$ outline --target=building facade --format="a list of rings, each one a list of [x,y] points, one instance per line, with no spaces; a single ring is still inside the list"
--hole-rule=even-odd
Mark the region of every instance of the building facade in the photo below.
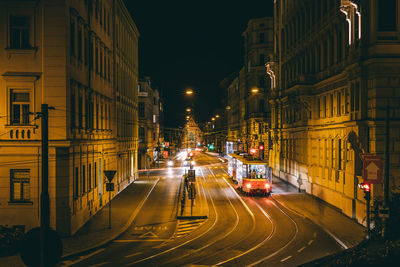
[[[264,155],[266,150],[259,150],[259,147],[267,143],[269,136],[269,132],[270,116],[268,99],[271,84],[270,78],[265,72],[265,64],[269,55],[273,53],[274,46],[273,37],[273,18],[269,17],[263,17],[249,20],[246,30],[242,34],[244,41],[244,65],[237,74],[225,79],[220,85],[226,92],[227,139],[225,147],[228,153],[235,151],[250,153],[250,151],[256,151],[256,156],[266,161],[268,157]]]
[[[396,0],[383,1],[373,0],[358,1],[340,0],[331,0],[325,1],[313,0],[293,1],[283,0],[275,1],[274,8],[275,17],[274,28],[275,49],[274,54],[266,65],[267,71],[271,78],[272,92],[270,101],[271,107],[271,130],[273,145],[270,161],[275,175],[301,187],[308,192],[337,207],[344,213],[362,223],[366,217],[364,195],[357,185],[362,181],[362,164],[360,153],[371,153],[379,155],[385,160],[385,135],[390,136],[389,155],[390,192],[400,192],[400,170],[399,123],[391,121],[389,133],[384,128],[387,109],[391,120],[400,118],[400,96],[399,85],[400,65],[399,20],[400,2]],[[373,185],[373,198],[382,200],[383,188],[381,184]]]
[[[149,77],[139,80],[139,86],[138,90],[139,96],[139,167],[142,169],[149,168],[157,159],[162,157],[162,145],[163,141],[162,122],[163,107],[159,92],[152,83]]]
[[[47,104],[55,109],[49,111],[49,183],[51,227],[64,236],[73,234],[92,216],[108,202],[108,192],[106,192],[104,170],[118,170],[114,180],[116,191],[111,193],[112,197],[129,185],[137,176],[138,123],[137,119],[138,45],[139,32],[121,0],[93,0],[81,1],[71,0],[11,1],[1,0],[0,5],[0,55],[1,59],[0,70],[0,204],[0,225],[24,225],[26,231],[40,224],[41,145],[41,123],[34,114],[41,111],[41,104]]]

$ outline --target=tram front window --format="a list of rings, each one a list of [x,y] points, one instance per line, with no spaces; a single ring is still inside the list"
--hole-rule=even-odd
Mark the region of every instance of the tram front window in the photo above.
[[[248,178],[255,179],[265,179],[265,166],[261,165],[254,165],[250,166],[251,171],[250,172],[250,177]]]

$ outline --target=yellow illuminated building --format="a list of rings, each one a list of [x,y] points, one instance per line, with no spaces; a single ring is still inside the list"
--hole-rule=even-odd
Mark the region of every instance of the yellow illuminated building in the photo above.
[[[22,225],[28,230],[39,225],[40,219],[41,143],[41,122],[34,113],[41,112],[41,103],[56,108],[49,111],[49,170],[50,224],[60,235],[72,235],[108,201],[103,170],[116,170],[114,197],[137,177],[138,122],[137,117],[138,51],[138,30],[121,0],[73,1],[28,1],[0,1],[0,16],[2,20],[0,31],[0,212],[0,225]]]
[[[361,153],[370,153],[380,155],[384,160],[386,130],[384,126],[387,106],[390,114],[390,144],[389,148],[390,160],[390,191],[398,193],[400,188],[400,130],[398,122],[400,115],[400,58],[399,27],[398,18],[400,4],[397,0],[383,1],[314,0],[296,1],[281,0],[274,3],[275,23],[275,54],[266,65],[268,74],[271,78],[272,95],[271,104],[271,129],[273,149],[269,159],[275,175],[297,186],[301,180],[301,188],[338,208],[347,215],[364,224],[366,216],[364,194],[357,186],[362,180],[362,168]],[[382,201],[382,184],[372,186],[374,199]]]

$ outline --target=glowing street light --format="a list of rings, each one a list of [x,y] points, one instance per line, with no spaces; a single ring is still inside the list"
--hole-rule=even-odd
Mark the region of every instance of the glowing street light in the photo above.
[[[188,89],[185,91],[186,95],[191,95],[195,92],[191,89]]]
[[[215,118],[213,117],[210,119],[213,121],[215,121]]]
[[[218,114],[214,117],[219,118],[220,116]]]
[[[259,88],[255,87],[254,86],[251,90],[252,93],[258,93],[259,92]]]
[[[186,109],[187,112],[191,112],[191,109],[189,108]]]

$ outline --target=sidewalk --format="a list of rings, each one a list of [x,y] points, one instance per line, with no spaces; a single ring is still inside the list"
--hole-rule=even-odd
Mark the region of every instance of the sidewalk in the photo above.
[[[113,240],[123,233],[131,224],[149,195],[160,179],[151,178],[148,180],[144,178],[136,181],[111,200],[111,210],[112,214],[111,219],[112,225],[112,229],[108,229],[108,203],[98,212],[74,235],[70,237],[63,238],[63,253],[62,260],[66,260],[70,257],[100,247]],[[12,256],[0,258],[0,266],[11,266],[16,267],[21,266],[25,266],[20,258],[18,254]]]
[[[365,237],[366,232],[364,227],[349,218],[333,207],[317,198],[304,193],[298,193],[296,194],[290,194],[274,195],[273,198],[277,200],[281,205],[297,213],[301,216],[309,219],[319,225],[341,245],[345,249],[350,248],[360,243]]]

